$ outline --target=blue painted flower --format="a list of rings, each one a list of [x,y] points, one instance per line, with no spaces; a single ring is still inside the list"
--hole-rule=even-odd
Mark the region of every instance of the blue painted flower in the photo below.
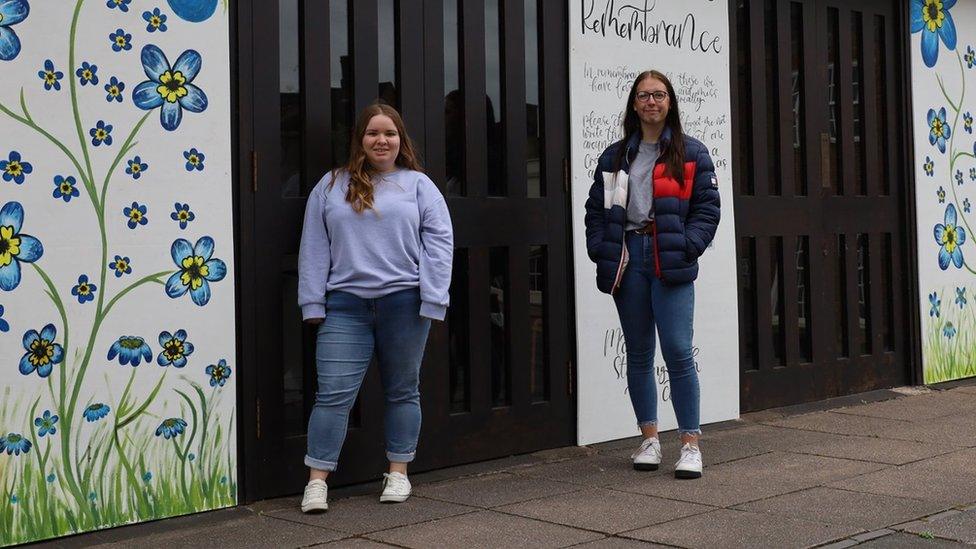
[[[49,434],[53,435],[57,433],[56,424],[60,418],[56,415],[52,415],[50,410],[45,410],[42,416],[34,419],[34,424],[38,429],[38,436],[43,437]]]
[[[966,132],[971,134],[973,131],[973,118],[970,112],[965,112],[964,115],[964,128]]]
[[[17,184],[22,184],[25,180],[26,175],[32,173],[33,168],[30,163],[22,161],[22,157],[18,151],[11,151],[8,156],[8,160],[0,160],[0,171],[3,171],[2,176],[3,180],[8,182],[13,181]]]
[[[964,213],[970,213],[971,211],[971,204],[969,198],[965,198],[963,202],[963,205]]]
[[[930,304],[930,317],[940,317],[940,312],[941,300],[938,296],[937,292],[932,292],[928,297]]]
[[[53,63],[50,59],[46,59],[44,65],[44,69],[38,72],[38,76],[43,80],[45,90],[49,90],[53,89],[57,91],[61,89],[60,81],[63,77],[63,72],[59,71],[56,71]]]
[[[123,214],[128,220],[127,224],[128,228],[133,229],[140,225],[144,225],[148,224],[147,209],[146,205],[140,205],[136,202],[133,202],[131,206],[123,209]]]
[[[0,211],[0,289],[10,291],[16,288],[21,280],[21,262],[31,263],[43,256],[43,247],[40,241],[32,236],[20,233],[24,218],[24,210],[19,202],[7,202]]]
[[[937,113],[934,109],[929,109],[927,119],[930,130],[929,140],[931,145],[936,145],[941,153],[945,153],[946,147],[946,142],[951,136],[951,126],[947,123],[945,107],[941,107]]]
[[[78,188],[76,186],[76,179],[72,176],[65,177],[60,175],[56,175],[53,180],[54,188],[52,196],[56,199],[61,197],[67,204],[74,197],[78,197],[80,193]]]
[[[204,92],[192,83],[202,67],[202,59],[199,53],[194,50],[186,50],[180,55],[175,64],[171,65],[165,55],[157,46],[151,44],[145,46],[142,50],[141,58],[144,70],[149,79],[138,85],[133,92],[133,101],[140,109],[149,110],[161,107],[160,118],[163,128],[170,131],[177,129],[181,123],[183,108],[196,114],[204,111],[208,105],[208,99]]]
[[[4,313],[4,306],[0,304],[0,332],[9,332],[10,328],[9,323],[4,319],[2,317]]]
[[[964,261],[961,246],[965,243],[966,237],[965,229],[956,225],[957,219],[957,213],[954,205],[950,203],[947,207],[944,216],[944,223],[935,225],[934,232],[935,242],[941,246],[938,257],[940,269],[946,270],[951,262],[958,268],[962,267]]]
[[[186,421],[180,418],[170,418],[163,421],[158,427],[155,432],[156,437],[162,436],[166,439],[174,438],[179,435],[183,434],[187,425]]]
[[[956,0],[911,0],[910,10],[911,24],[911,33],[922,32],[921,43],[921,51],[923,60],[928,67],[934,67],[938,58],[940,38],[949,51],[956,50],[957,36],[953,20],[949,10],[956,4]]]
[[[130,274],[132,272],[131,263],[129,257],[123,257],[115,254],[114,260],[108,264],[108,268],[114,271],[116,277],[119,278],[126,274]]]
[[[106,101],[111,103],[112,101],[123,102],[124,97],[123,92],[125,88],[124,82],[119,81],[116,76],[112,76],[109,83],[105,85],[104,89],[106,90]]]
[[[153,477],[151,472],[148,471],[143,474],[142,479],[145,483],[150,483]]]
[[[192,148],[188,151],[184,151],[183,155],[186,160],[185,169],[192,172],[195,169],[201,172],[204,168],[205,155],[197,150],[196,148]]]
[[[222,485],[226,484],[228,479],[227,478],[226,476],[222,476],[219,481],[220,484]]]
[[[46,479],[48,483],[52,483],[55,482],[56,478],[57,478],[55,474],[51,473],[46,478]]]
[[[930,177],[934,175],[934,163],[932,159],[928,156],[926,156],[926,162],[922,165],[926,175]]]
[[[131,0],[107,0],[106,4],[109,9],[116,8],[123,12],[128,12],[129,8],[128,6],[131,2]]]
[[[145,11],[142,16],[147,23],[146,30],[151,33],[156,31],[165,32],[167,29],[166,21],[168,16],[164,15],[157,6],[152,12],[148,11]]]
[[[962,310],[967,303],[967,299],[965,295],[966,289],[965,287],[956,287],[956,295],[955,302]]]
[[[86,85],[90,83],[93,85],[97,85],[99,80],[97,74],[97,65],[90,64],[87,62],[83,62],[80,68],[76,69],[76,76],[79,77],[81,85]]]
[[[15,505],[18,504],[19,500],[18,496],[15,494],[11,494],[10,498],[9,502],[10,500],[11,505]]]
[[[947,321],[943,329],[943,335],[947,338],[951,340],[957,333],[957,329],[952,323],[951,321]]]
[[[971,167],[969,173],[969,177],[971,181],[976,181],[976,167]]]
[[[937,191],[937,197],[940,204],[945,202],[946,194],[946,192],[942,186],[941,185]]]
[[[89,281],[88,276],[84,274],[79,276],[77,285],[74,286],[71,291],[72,295],[76,296],[80,304],[82,304],[88,301],[93,301],[97,290],[97,286]]]
[[[144,172],[148,170],[149,165],[141,160],[141,157],[137,155],[128,161],[125,172],[130,175],[131,175],[134,180],[138,180]]]
[[[110,407],[108,405],[101,403],[95,403],[90,405],[84,410],[83,415],[88,422],[95,422],[107,416],[110,411]]]
[[[215,11],[217,4],[217,0],[167,0],[167,2],[176,14],[176,15],[185,20],[192,22],[201,22],[212,16]]]
[[[0,0],[0,60],[9,61],[17,57],[21,50],[21,43],[16,33],[10,28],[26,19],[29,13],[30,8],[27,0]]]
[[[171,213],[171,219],[179,223],[180,229],[186,229],[187,225],[195,219],[195,214],[190,209],[189,204],[174,203],[175,211]]]
[[[95,491],[91,491],[89,495],[89,499],[91,502],[95,502],[97,499],[97,495]]]
[[[964,56],[964,60],[965,60],[968,68],[972,69],[975,64],[976,66],[976,51],[974,51],[971,45],[967,45],[967,50]]]
[[[107,146],[112,145],[113,139],[111,135],[113,128],[112,124],[105,124],[104,120],[99,120],[94,128],[91,128],[89,132],[92,138],[92,144],[97,147],[103,143]]]
[[[130,365],[136,368],[144,359],[147,363],[151,362],[153,354],[149,346],[142,337],[134,336],[121,336],[110,348],[107,354],[107,360],[111,361],[118,357],[120,365]]]
[[[175,334],[171,334],[167,331],[164,331],[159,334],[159,343],[162,348],[157,358],[157,363],[161,366],[165,366],[172,365],[176,368],[181,368],[186,365],[188,356],[193,353],[194,347],[192,343],[186,341],[187,333],[184,329],[178,329]]]
[[[131,43],[132,35],[125,32],[122,28],[118,28],[114,33],[109,34],[109,38],[112,43],[112,50],[116,52],[131,50],[132,47]]]
[[[962,185],[964,181],[963,171],[957,169],[955,175],[955,179],[958,185]]]
[[[20,434],[14,433],[8,433],[8,434],[0,438],[0,452],[5,452],[9,455],[17,455],[29,453],[32,446],[31,442]]]
[[[40,333],[35,330],[30,330],[25,333],[22,340],[23,347],[27,351],[19,362],[19,370],[22,375],[29,375],[36,370],[39,377],[44,378],[51,374],[54,364],[60,363],[64,356],[64,351],[61,345],[54,342],[56,335],[56,328],[50,323],[43,327]]]
[[[205,371],[207,375],[211,376],[210,385],[213,387],[219,386],[223,387],[230,376],[232,372],[231,368],[227,366],[225,359],[220,359],[216,365],[208,365]]]
[[[171,256],[180,270],[172,275],[168,280],[166,286],[167,295],[172,298],[178,298],[189,291],[192,301],[200,306],[206,305],[211,297],[210,282],[216,282],[221,280],[226,276],[227,270],[225,263],[221,260],[215,258],[211,259],[215,246],[213,239],[207,235],[199,239],[193,247],[184,239],[178,239],[171,245]]]
[[[194,461],[196,457],[194,453],[189,453],[187,457],[190,462]]]

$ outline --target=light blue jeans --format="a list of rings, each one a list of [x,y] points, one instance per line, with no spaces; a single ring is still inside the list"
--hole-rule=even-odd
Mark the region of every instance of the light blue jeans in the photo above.
[[[656,326],[670,385],[670,395],[678,424],[679,434],[700,434],[700,389],[692,345],[694,310],[694,286],[692,282],[670,286],[656,277],[655,270],[653,236],[627,232],[625,237],[630,257],[619,287],[614,297],[626,345],[628,390],[639,426],[656,425],[658,421],[657,408],[657,390],[654,365],[655,343],[654,331]]]
[[[327,296],[325,321],[318,328],[316,353],[318,390],[308,426],[306,465],[317,470],[334,471],[347,431],[349,414],[358,394],[368,367],[375,351],[379,366],[385,397],[384,421],[387,459],[392,462],[410,462],[414,458],[421,425],[419,374],[431,321],[419,315],[421,303],[419,289],[408,289],[374,299],[364,299],[343,291],[331,291]]]

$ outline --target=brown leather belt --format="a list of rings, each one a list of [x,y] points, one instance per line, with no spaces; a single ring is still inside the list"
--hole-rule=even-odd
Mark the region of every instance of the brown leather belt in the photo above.
[[[651,235],[653,232],[653,227],[654,221],[652,220],[642,227],[632,230],[634,233],[644,235]]]

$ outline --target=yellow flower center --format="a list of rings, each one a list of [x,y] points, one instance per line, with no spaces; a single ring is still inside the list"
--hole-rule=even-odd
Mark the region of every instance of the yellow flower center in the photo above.
[[[204,278],[209,275],[209,267],[205,265],[203,257],[199,256],[189,256],[183,260],[181,264],[183,271],[181,275],[181,283],[189,287],[194,290],[202,286]]]
[[[188,213],[184,210],[178,214],[179,219],[182,220],[187,220],[188,218]]]
[[[49,84],[54,84],[57,80],[54,73],[48,70],[45,74],[45,82]]]
[[[943,7],[943,0],[927,0],[922,11],[923,20],[927,27],[929,32],[935,32],[938,28],[942,27],[945,17],[945,13]]]
[[[14,230],[12,226],[0,226],[0,267],[6,266],[10,264],[15,256],[19,255],[20,251],[20,238],[14,236]]]
[[[104,140],[107,135],[107,134],[104,129],[100,129],[96,130],[96,139],[103,140]]]
[[[6,170],[9,173],[14,176],[20,175],[22,171],[22,167],[20,163],[16,161],[9,161]]]
[[[184,346],[182,342],[174,338],[166,343],[164,347],[164,353],[169,360],[173,361],[183,356],[184,350]]]
[[[117,36],[116,39],[116,44],[120,46],[124,46],[126,42],[124,36]]]
[[[69,194],[73,191],[73,187],[71,184],[67,183],[62,183],[60,186],[60,190],[62,194]]]
[[[137,209],[133,208],[130,212],[129,217],[134,221],[138,222],[142,217],[142,213]]]
[[[161,22],[160,18],[156,16],[152,16],[150,20],[151,25],[155,27],[159,27],[161,23]]]
[[[190,155],[188,162],[194,165],[198,164],[199,162],[199,158],[195,155]]]
[[[956,227],[950,224],[946,226],[941,243],[945,248],[950,255],[954,252],[957,246],[957,240]]]
[[[121,260],[117,262],[116,263],[116,270],[120,271],[124,271],[128,268],[127,262],[123,261],[125,260]]]
[[[131,171],[135,172],[139,172],[141,170],[141,166],[137,164],[133,163],[131,166]]]
[[[932,123],[932,130],[937,137],[942,137],[944,134],[944,124],[940,118],[935,118]]]
[[[168,102],[172,103],[189,94],[185,86],[187,80],[180,71],[170,71],[168,70],[160,76],[159,80],[160,84],[157,88],[157,93]]]
[[[82,74],[83,79],[87,80],[91,80],[93,76],[93,73],[89,70],[84,70]]]
[[[51,362],[54,352],[54,348],[50,341],[39,338],[30,344],[30,351],[29,362],[36,367],[45,365]]]
[[[117,86],[111,86],[109,92],[110,95],[115,96],[119,96],[120,92]]]

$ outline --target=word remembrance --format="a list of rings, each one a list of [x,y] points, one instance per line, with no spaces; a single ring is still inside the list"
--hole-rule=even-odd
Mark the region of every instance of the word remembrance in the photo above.
[[[585,37],[588,33],[605,37],[614,35],[627,40],[638,40],[657,45],[664,45],[679,49],[685,48],[702,53],[721,53],[723,49],[722,35],[700,25],[694,12],[689,12],[676,19],[672,18],[656,17],[657,0],[645,0],[641,2],[629,3],[612,0],[581,0],[581,34]],[[695,0],[696,3],[712,4],[715,0]]]

